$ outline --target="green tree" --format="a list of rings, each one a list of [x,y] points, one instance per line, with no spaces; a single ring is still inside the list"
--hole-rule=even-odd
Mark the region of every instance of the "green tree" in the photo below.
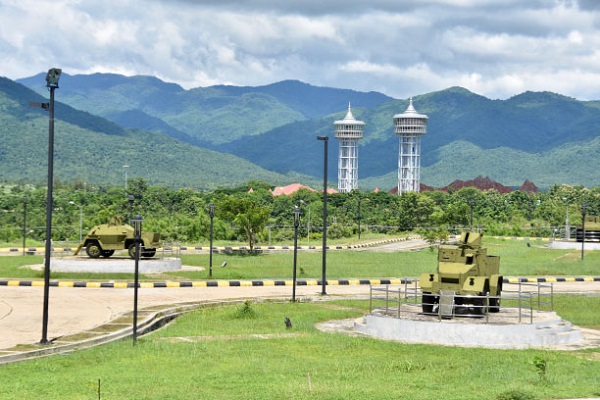
[[[218,205],[222,218],[231,222],[237,226],[239,233],[243,235],[248,242],[250,251],[252,251],[260,233],[264,229],[270,214],[270,208],[260,204],[251,194],[240,196],[224,196]]]

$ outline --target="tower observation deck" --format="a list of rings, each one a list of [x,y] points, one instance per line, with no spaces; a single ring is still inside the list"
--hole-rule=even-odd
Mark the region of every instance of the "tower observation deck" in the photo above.
[[[404,113],[394,115],[393,119],[394,125],[394,132],[399,138],[398,173],[398,196],[405,192],[419,192],[420,188],[420,164],[421,142],[421,136],[427,132],[427,122],[428,118],[426,115],[418,114],[413,106],[411,97],[409,105]]]
[[[339,141],[338,174],[338,191],[342,193],[346,193],[358,188],[358,141],[363,138],[365,122],[356,120],[353,115],[349,104],[347,113],[343,120],[338,120],[334,122],[335,136]]]

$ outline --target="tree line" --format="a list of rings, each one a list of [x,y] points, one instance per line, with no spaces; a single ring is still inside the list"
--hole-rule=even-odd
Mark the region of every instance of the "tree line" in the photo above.
[[[294,232],[294,211],[297,206],[300,212],[299,236],[316,242],[322,238],[323,220],[323,197],[321,192],[302,189],[289,196],[273,196],[271,191],[275,186],[263,181],[250,181],[236,188],[225,188],[204,192],[184,188],[174,189],[161,186],[150,186],[141,178],[128,179],[128,187],[89,187],[80,183],[54,185],[53,198],[53,241],[77,241],[81,230],[84,236],[93,226],[107,222],[116,215],[127,222],[131,215],[142,215],[143,229],[160,232],[162,240],[185,243],[206,243],[210,234],[210,203],[214,205],[214,240],[246,242],[251,246],[292,240]],[[389,235],[415,231],[430,237],[440,237],[466,229],[481,229],[489,235],[532,236],[547,237],[564,234],[567,212],[570,226],[581,224],[581,207],[585,202],[587,215],[600,215],[600,187],[588,188],[580,186],[553,185],[547,192],[533,193],[518,191],[502,194],[495,190],[480,190],[470,187],[457,190],[396,194],[355,191],[348,193],[328,194],[327,215],[327,238],[342,238],[357,235],[360,224],[361,233],[375,232]],[[46,188],[23,185],[0,184],[0,242],[19,242],[23,236],[24,221],[27,239],[41,241],[45,240],[46,203]]]

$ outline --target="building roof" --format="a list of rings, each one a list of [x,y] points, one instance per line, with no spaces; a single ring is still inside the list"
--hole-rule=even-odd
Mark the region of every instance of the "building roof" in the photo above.
[[[272,191],[272,195],[275,196],[285,195],[288,196],[296,192],[301,189],[306,189],[310,191],[315,192],[316,190],[304,185],[298,183],[294,183],[286,186],[281,186],[275,187]],[[326,193],[333,194],[338,193],[338,191],[332,188],[328,188]]]
[[[356,120],[351,111],[351,107],[350,102],[348,106],[348,111],[346,115],[343,120],[336,120],[333,125],[364,125],[366,124],[362,121]]]
[[[394,115],[393,119],[400,118],[411,118],[428,119],[428,115],[419,114],[413,106],[412,97],[410,99],[409,105],[406,110],[402,114],[398,114]]]

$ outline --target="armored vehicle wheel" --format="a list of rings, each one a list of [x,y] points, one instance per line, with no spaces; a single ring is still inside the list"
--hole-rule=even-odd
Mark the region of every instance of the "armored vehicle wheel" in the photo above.
[[[156,251],[155,249],[149,249],[147,250],[142,252],[142,257],[149,258],[155,257]]]
[[[102,255],[104,258],[108,258],[114,254],[114,250],[104,250],[102,251]]]
[[[485,297],[481,297],[476,299],[473,301],[474,306],[476,306],[474,312],[476,314],[485,315],[488,311],[488,304]],[[480,296],[486,296],[486,294],[484,293],[480,293]]]
[[[99,244],[95,243],[89,243],[86,248],[86,252],[89,257],[94,258],[98,258],[102,255],[103,251]]]
[[[129,256],[133,259],[135,259],[136,250],[135,247],[135,243],[133,243],[129,245],[128,250]],[[144,251],[140,251],[142,257],[145,257],[145,255]],[[143,249],[143,242],[140,242],[140,249]]]
[[[433,312],[434,305],[436,301],[436,296],[431,294],[431,293],[424,292],[422,296],[422,309],[423,313],[428,314],[434,313]]]
[[[490,298],[489,303],[489,312],[494,313],[498,313],[500,310],[500,299],[496,298]]]
[[[135,243],[131,244],[130,244],[128,248],[128,252],[129,256],[133,259],[135,259],[136,247]]]

